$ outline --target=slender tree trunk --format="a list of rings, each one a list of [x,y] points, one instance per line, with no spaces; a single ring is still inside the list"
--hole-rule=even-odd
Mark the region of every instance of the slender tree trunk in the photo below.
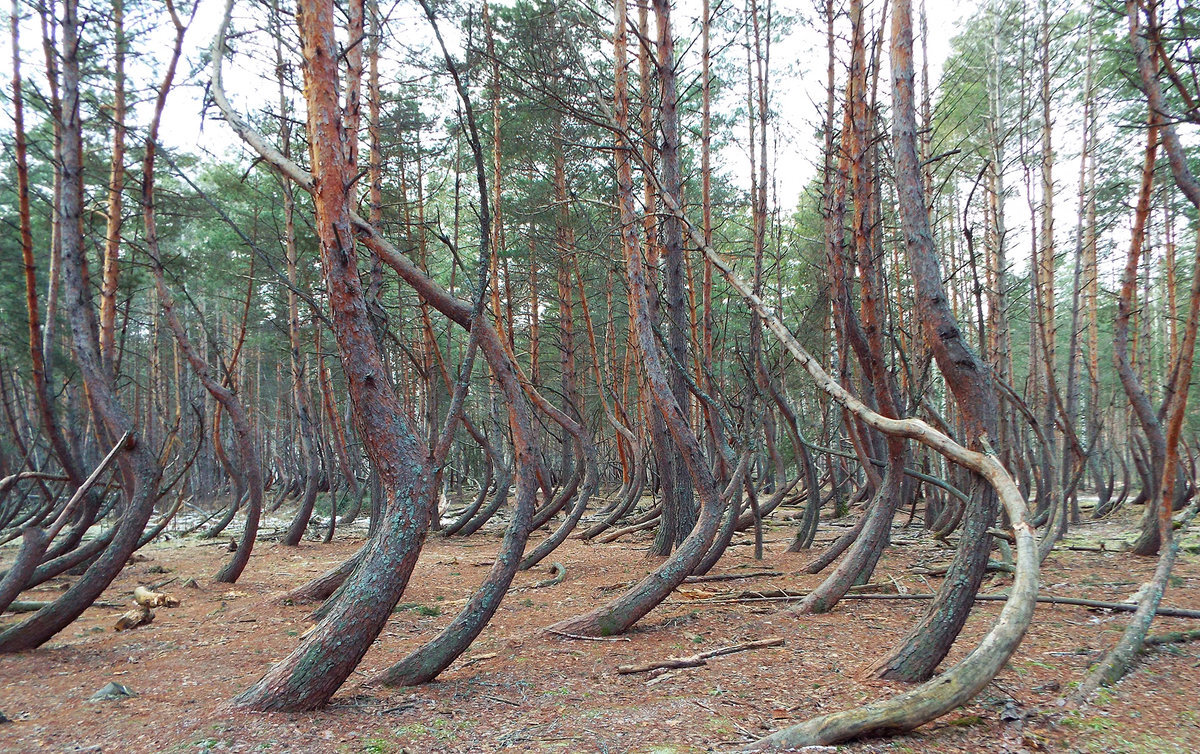
[[[285,546],[297,546],[306,530],[318,493],[321,469],[302,353],[298,299],[299,284],[298,255],[294,224],[295,203],[292,185],[286,179],[283,183],[284,237],[288,282],[288,314],[289,358],[291,369],[291,391],[299,428],[301,460],[304,466],[305,485],[299,507],[282,541]],[[285,158],[290,156],[291,131],[289,103],[285,94],[283,77],[285,69],[281,43],[282,30],[276,40],[276,69],[278,74],[282,153]],[[274,16],[279,18],[278,2],[274,0]]]
[[[1163,445],[1157,496],[1149,498],[1141,535],[1133,550],[1136,554],[1147,554],[1152,544],[1169,544],[1171,536],[1171,521],[1177,481],[1178,450],[1186,409],[1193,365],[1195,344],[1200,317],[1200,239],[1198,239],[1188,311],[1177,361],[1169,366],[1170,378],[1166,386],[1162,410],[1153,417],[1158,420]],[[1137,1],[1127,0],[1126,9],[1130,27],[1130,36],[1151,115],[1151,133],[1155,132],[1153,119],[1165,116],[1165,103],[1157,78],[1155,52],[1162,53],[1157,46],[1150,52],[1140,34]],[[1195,209],[1200,210],[1200,183],[1193,175],[1176,129],[1168,118],[1161,125],[1162,142],[1175,183]],[[1157,452],[1151,432],[1153,425],[1143,418],[1143,409],[1122,372],[1122,380],[1152,444],[1152,454]],[[1151,1],[1144,10],[1156,39],[1158,38],[1156,5]],[[1139,244],[1137,221],[1135,217],[1134,245]],[[1147,161],[1152,168],[1152,156],[1148,149]],[[1160,422],[1163,415],[1166,419],[1165,432]],[[1118,323],[1123,314],[1119,307]],[[1131,249],[1131,263],[1135,252]]]
[[[1160,543],[1155,506],[1159,496],[1163,465],[1167,455],[1166,442],[1161,422],[1153,407],[1136,368],[1136,343],[1131,344],[1130,325],[1135,306],[1139,264],[1145,242],[1147,220],[1149,215],[1161,123],[1161,113],[1151,108],[1148,118],[1147,142],[1140,187],[1136,204],[1129,252],[1117,301],[1117,316],[1114,322],[1114,358],[1120,381],[1149,446],[1149,469],[1142,475],[1145,487],[1141,493],[1146,503],[1141,532],[1131,551],[1139,555],[1152,555],[1158,552]]]
[[[673,394],[685,418],[690,416],[690,396],[684,371],[688,362],[687,341],[692,316],[686,298],[682,228],[679,219],[669,214],[662,219],[665,274],[668,362],[668,377]],[[679,123],[676,75],[675,45],[671,22],[669,0],[652,0],[657,26],[657,67],[659,83],[659,124],[662,134],[660,149],[660,189],[681,206],[683,189],[679,158]],[[697,514],[691,479],[679,461],[673,464],[671,476],[663,480],[663,485],[673,485],[674,494],[664,497],[663,515],[655,548],[660,554],[665,554],[685,540],[696,523]],[[643,91],[643,97],[649,97],[649,91]]]
[[[19,40],[19,0],[14,0],[10,21],[13,52],[13,105],[15,156],[17,178],[19,235],[23,262],[26,299],[30,363],[35,401],[41,426],[55,456],[72,484],[77,487],[83,480],[80,466],[63,433],[51,399],[48,380],[49,369],[47,364],[39,306],[33,240],[26,138],[24,122],[24,103]],[[57,272],[54,268],[56,254],[51,257],[51,278],[57,278]],[[56,221],[53,232],[54,240],[58,239],[59,225]],[[54,317],[54,307],[47,307],[47,317]],[[56,173],[56,186],[60,176]],[[55,121],[56,132],[60,125]],[[56,114],[52,106],[52,118]]]
[[[116,297],[119,280],[119,256],[121,241],[123,198],[125,179],[126,97],[125,86],[125,54],[124,9],[123,0],[112,0],[112,14],[115,46],[113,64],[114,101],[112,110],[113,134],[103,269],[100,303],[100,352],[106,368],[114,370],[115,354]]]

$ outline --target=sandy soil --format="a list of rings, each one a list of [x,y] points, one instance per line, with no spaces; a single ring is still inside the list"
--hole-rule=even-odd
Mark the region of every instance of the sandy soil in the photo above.
[[[0,657],[0,709],[12,722],[0,726],[0,752],[677,752],[730,751],[753,738],[816,714],[887,697],[903,685],[861,679],[861,671],[898,641],[924,608],[924,602],[845,601],[830,615],[791,617],[780,602],[720,603],[711,600],[749,590],[810,588],[821,578],[800,573],[810,554],[785,554],[791,531],[783,524],[767,528],[765,560],[754,561],[749,539],[741,538],[713,572],[779,571],[782,575],[688,585],[644,619],[628,636],[602,641],[584,641],[544,634],[540,629],[610,597],[654,566],[645,553],[649,536],[596,546],[571,540],[551,557],[568,567],[563,583],[535,589],[550,564],[518,576],[513,591],[479,639],[437,682],[410,690],[375,685],[376,674],[446,625],[482,577],[498,544],[498,531],[485,531],[467,540],[430,537],[400,607],[364,661],[326,710],[315,713],[266,715],[227,711],[221,703],[257,679],[270,663],[286,654],[310,625],[308,608],[278,605],[271,598],[353,553],[359,540],[352,532],[327,545],[306,541],[298,549],[262,542],[237,585],[216,585],[210,577],[228,555],[222,547],[192,539],[155,543],[130,564],[102,598],[109,603],[127,603],[135,585],[159,585],[184,601],[180,608],[159,610],[152,625],[116,634],[111,628],[121,609],[95,606],[48,645],[30,653]],[[1156,648],[1123,683],[1086,708],[1065,707],[1062,698],[1125,627],[1125,613],[1041,604],[1029,635],[1010,664],[973,703],[909,735],[842,746],[846,752],[1200,752],[1200,642]],[[1043,594],[1121,601],[1133,594],[1155,563],[1120,552],[1063,551],[1054,553],[1043,570]],[[940,579],[915,573],[913,566],[948,561],[950,551],[914,530],[897,530],[875,576],[911,593],[933,591]],[[703,667],[635,675],[617,675],[617,665],[684,655],[746,641],[782,637],[786,645],[715,658]],[[1165,603],[1200,610],[1200,555],[1182,556]],[[1133,514],[1125,522],[1086,524],[1073,530],[1068,545],[1127,539]],[[951,662],[969,651],[999,611],[999,603],[980,603],[955,648]],[[89,702],[90,695],[111,681],[129,686],[137,695],[120,701]],[[21,597],[51,600],[67,583],[58,579]],[[1196,621],[1159,617],[1155,632],[1194,628]],[[1008,576],[989,576],[984,592],[1004,591]],[[839,531],[825,523],[817,543],[829,542]]]

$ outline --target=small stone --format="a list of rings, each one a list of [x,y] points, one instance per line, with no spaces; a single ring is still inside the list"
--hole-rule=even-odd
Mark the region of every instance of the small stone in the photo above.
[[[110,682],[103,687],[91,696],[88,701],[104,701],[120,699],[131,697],[137,695],[130,688],[121,684],[114,682]]]

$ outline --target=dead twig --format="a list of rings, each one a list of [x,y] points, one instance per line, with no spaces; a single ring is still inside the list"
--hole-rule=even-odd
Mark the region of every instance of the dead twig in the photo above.
[[[462,663],[461,668],[465,668],[482,661],[494,658],[498,656],[498,652],[492,652],[469,657],[466,661]]]
[[[757,649],[781,646],[786,642],[783,638],[774,638],[748,642],[707,651],[684,657],[674,657],[639,665],[620,665],[617,669],[618,673],[624,675],[646,672],[661,668],[673,669],[694,667],[706,665],[708,659],[729,654]]]
[[[625,642],[632,641],[627,637],[595,637],[576,634],[565,632],[550,628],[544,628],[544,632],[571,639],[593,641],[606,641],[610,642],[625,641]]]
[[[178,580],[178,576],[175,576],[158,583],[152,585],[150,588],[151,591],[156,591]]]

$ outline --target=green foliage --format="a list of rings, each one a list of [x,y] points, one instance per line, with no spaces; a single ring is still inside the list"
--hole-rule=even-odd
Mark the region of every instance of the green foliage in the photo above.
[[[441,615],[441,609],[435,606],[429,606],[416,603],[399,603],[392,612],[409,611],[414,612],[425,617],[436,617]]]

